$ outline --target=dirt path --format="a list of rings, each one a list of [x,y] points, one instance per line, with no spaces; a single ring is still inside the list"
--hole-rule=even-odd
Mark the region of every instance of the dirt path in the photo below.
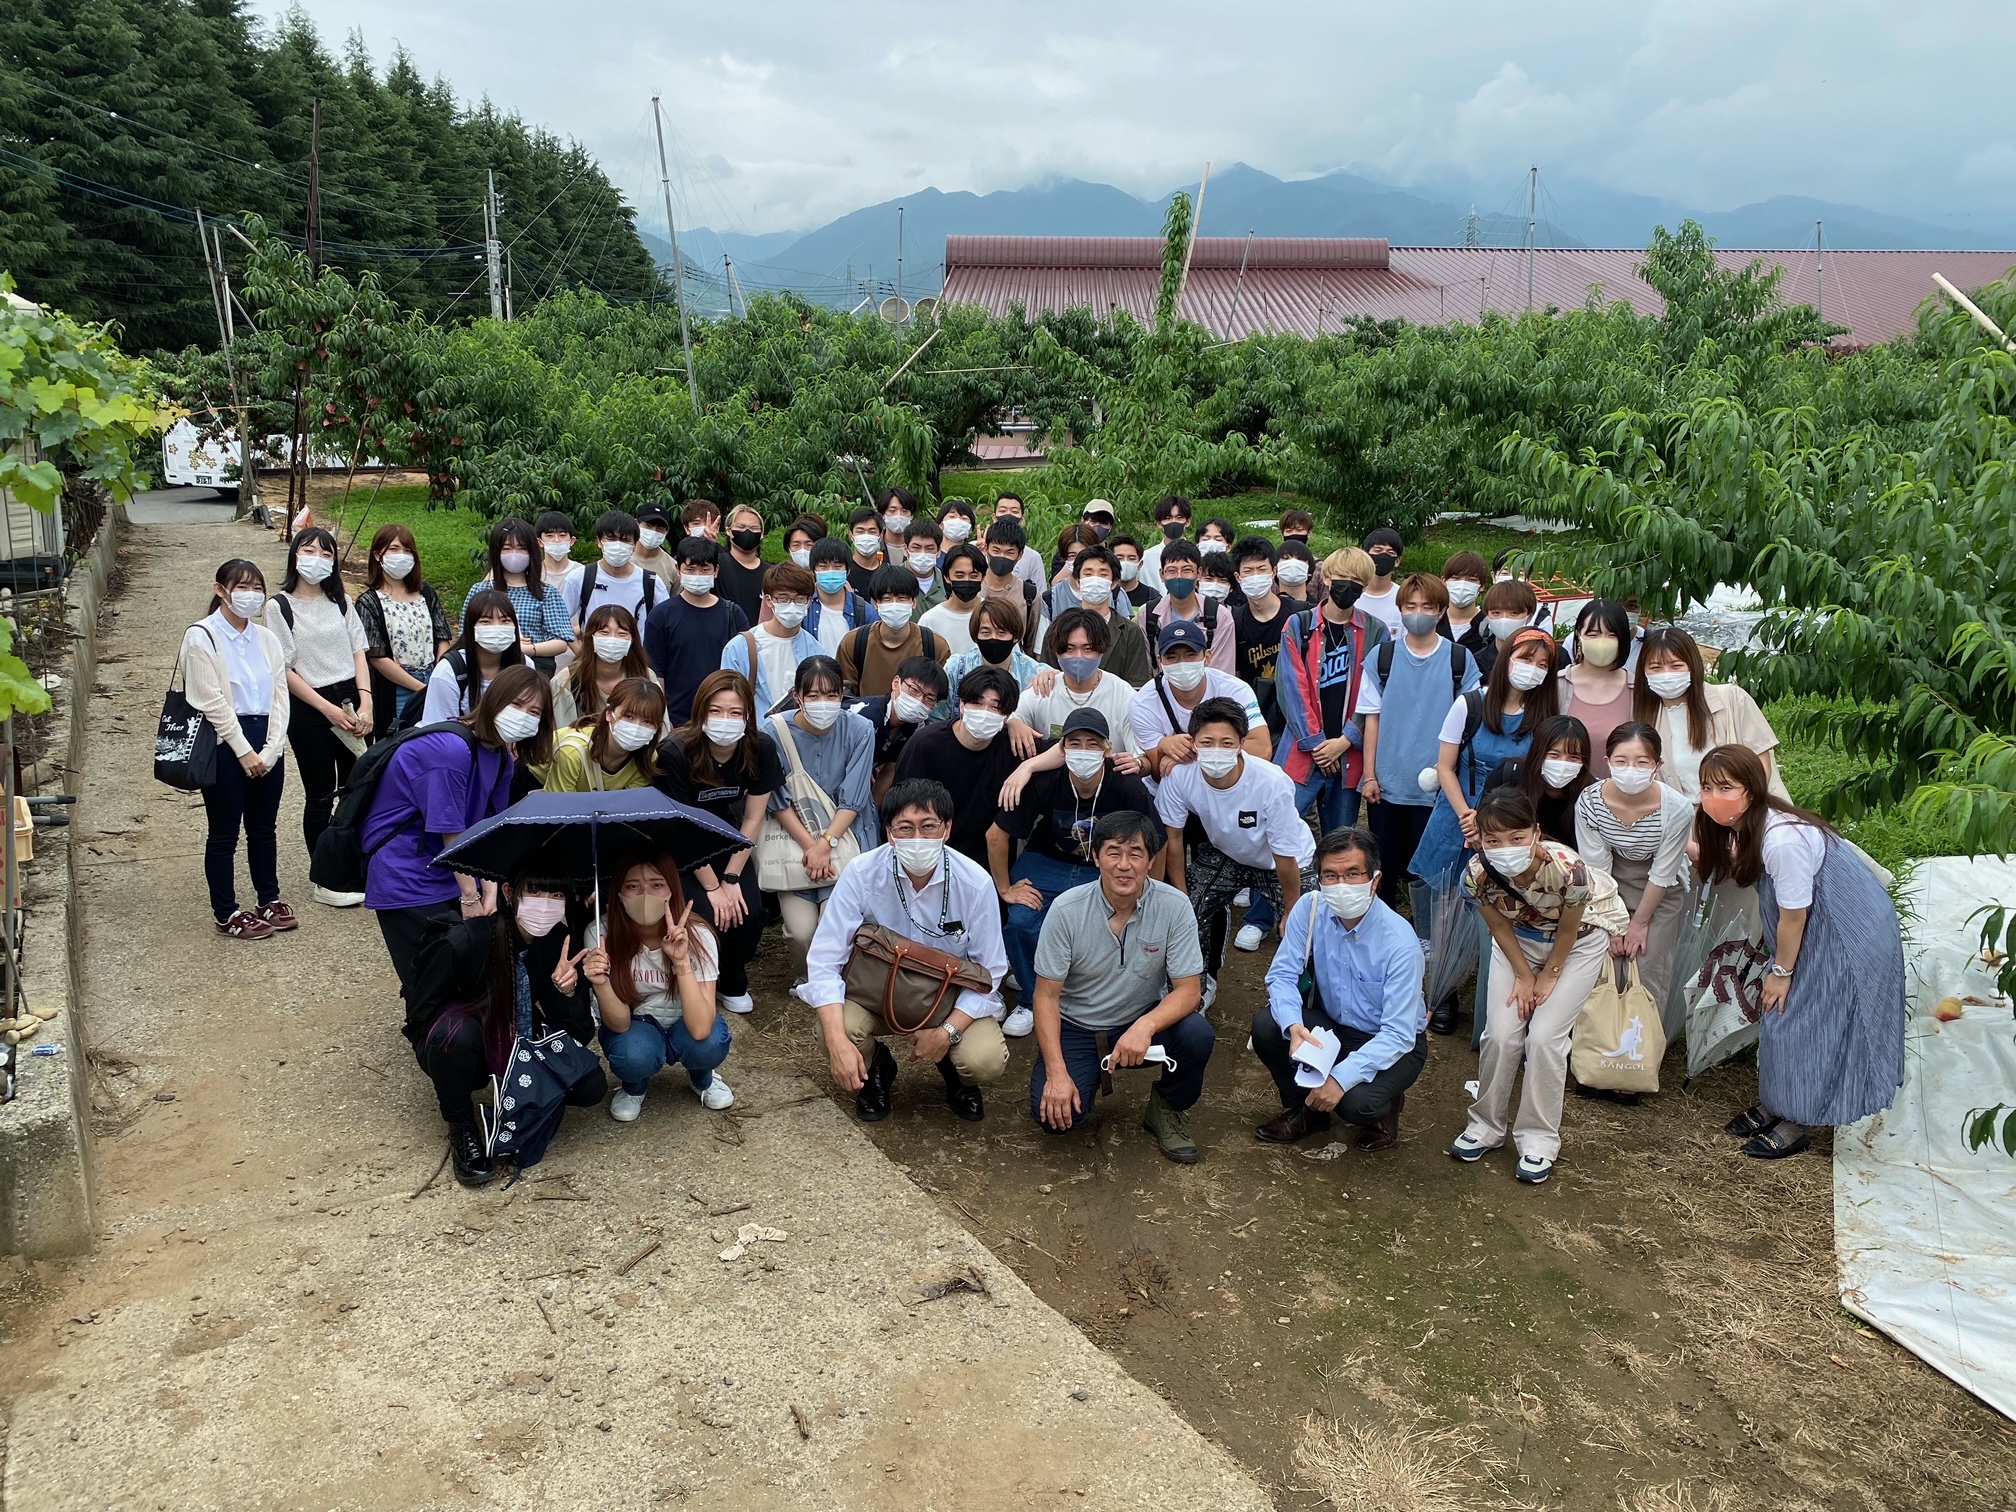
[[[439,1174],[441,1123],[401,1036],[390,971],[370,916],[309,903],[295,797],[282,811],[283,882],[305,917],[299,933],[254,946],[220,941],[209,928],[200,871],[201,805],[148,780],[152,723],[178,640],[220,559],[252,554],[276,580],[277,546],[249,525],[136,528],[111,618],[78,817],[90,1013],[97,1061],[102,1245],[89,1260],[0,1269],[0,1406],[6,1421],[0,1501],[11,1512],[93,1507],[388,1509],[562,1504],[590,1507],[1157,1507],[1257,1512],[1268,1500],[1238,1466],[1058,1316],[867,1142],[819,1091],[785,1070],[727,1065],[739,1101],[733,1117],[705,1113],[673,1074],[660,1080],[638,1124],[572,1114],[546,1161],[517,1186],[467,1193]],[[988,1290],[918,1303],[919,1287],[971,1267]],[[724,1263],[736,1227],[753,1220],[789,1235]]]

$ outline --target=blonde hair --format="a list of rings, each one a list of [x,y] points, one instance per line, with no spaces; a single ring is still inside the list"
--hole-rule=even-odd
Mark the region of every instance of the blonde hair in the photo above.
[[[1342,547],[1329,554],[1321,563],[1321,571],[1326,581],[1346,579],[1358,582],[1361,586],[1369,584],[1375,574],[1370,553],[1358,547]]]

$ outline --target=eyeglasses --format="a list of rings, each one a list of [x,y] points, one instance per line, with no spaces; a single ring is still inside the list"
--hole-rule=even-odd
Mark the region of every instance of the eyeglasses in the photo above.
[[[888,834],[891,839],[939,839],[948,837],[949,830],[944,822],[934,817],[914,820],[898,817],[889,827]]]

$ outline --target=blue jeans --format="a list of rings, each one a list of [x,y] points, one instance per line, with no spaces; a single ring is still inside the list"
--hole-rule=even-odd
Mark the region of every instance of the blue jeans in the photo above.
[[[1156,1080],[1155,1089],[1170,1107],[1180,1112],[1193,1106],[1200,1097],[1206,1069],[1215,1045],[1215,1031],[1204,1012],[1196,1010],[1155,1036],[1152,1043],[1165,1047],[1177,1064],[1174,1072],[1164,1070]],[[1061,1048],[1067,1072],[1078,1091],[1079,1104],[1072,1127],[1082,1124],[1093,1105],[1100,1079],[1100,1052],[1095,1031],[1079,1027],[1066,1018],[1060,1025]],[[1033,1069],[1030,1093],[1030,1113],[1047,1132],[1060,1133],[1041,1123],[1041,1103],[1047,1080],[1047,1064],[1039,1053]],[[1114,1073],[1122,1086],[1126,1077],[1143,1075],[1142,1069],[1132,1068]],[[1132,1026],[1133,1021],[1105,1033],[1115,1042]]]
[[[1318,837],[1334,829],[1356,824],[1360,809],[1360,793],[1345,786],[1342,772],[1327,774],[1312,766],[1309,778],[1296,786],[1295,801],[1297,814],[1306,814],[1312,802],[1318,805]],[[1244,923],[1259,928],[1264,934],[1273,930],[1277,922],[1272,902],[1263,895],[1254,898],[1244,917]]]
[[[724,1021],[719,1015],[706,1038],[696,1040],[681,1021],[666,1029],[649,1019],[633,1016],[631,1027],[619,1033],[603,1027],[598,1036],[611,1068],[626,1094],[644,1095],[652,1076],[668,1064],[682,1064],[695,1091],[704,1091],[713,1081],[713,1071],[726,1059],[732,1041]]]
[[[1017,903],[1009,906],[1004,928],[1004,942],[1008,960],[1018,987],[1019,1007],[1033,1007],[1036,980],[1034,958],[1043,921],[1057,898],[1070,888],[1099,879],[1096,866],[1076,865],[1026,849],[1011,869],[1011,881],[1028,881],[1040,892],[1044,906],[1041,911]]]

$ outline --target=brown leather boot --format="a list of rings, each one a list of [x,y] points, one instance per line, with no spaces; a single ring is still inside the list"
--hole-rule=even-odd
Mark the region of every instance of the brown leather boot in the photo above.
[[[1329,1114],[1310,1111],[1306,1106],[1285,1110],[1275,1118],[1256,1127],[1255,1136],[1261,1142],[1277,1144],[1294,1144],[1312,1134],[1329,1129],[1331,1120]]]
[[[1395,1147],[1398,1142],[1398,1128],[1405,1101],[1405,1093],[1394,1096],[1387,1111],[1375,1128],[1369,1131],[1354,1144],[1359,1153],[1378,1153]]]

